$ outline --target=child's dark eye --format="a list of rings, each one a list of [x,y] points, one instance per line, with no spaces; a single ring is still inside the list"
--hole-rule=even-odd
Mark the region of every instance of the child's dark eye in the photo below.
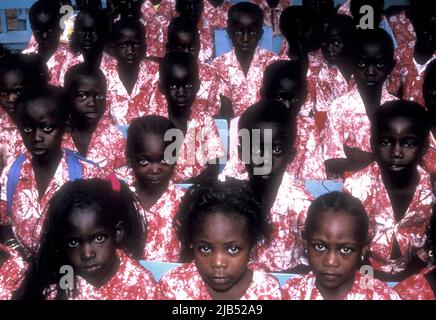
[[[79,246],[79,242],[76,240],[69,240],[67,244],[69,248],[75,248]]]
[[[404,142],[404,146],[408,148],[413,148],[417,145],[416,144],[415,140],[408,140]]]
[[[352,248],[346,247],[344,247],[340,249],[340,253],[343,254],[351,254],[354,250]]]
[[[160,164],[167,165],[168,165],[168,163],[166,159],[162,159],[160,162]]]
[[[87,99],[88,98],[88,94],[84,93],[78,93],[76,96],[78,99],[82,101]]]
[[[97,235],[96,237],[95,235],[94,241],[99,244],[103,243],[106,239],[107,237],[104,235]]]
[[[326,249],[326,247],[322,244],[313,244],[313,248],[317,251],[325,251]]]
[[[376,67],[377,65],[377,68],[382,69],[386,66],[385,65],[384,63],[377,63]]]
[[[190,83],[189,83],[185,85],[185,88],[189,88],[187,89],[193,88],[193,85]]]
[[[281,155],[282,154],[282,150],[281,146],[274,146],[272,152],[273,150],[273,154],[277,155]]]
[[[31,127],[24,127],[23,130],[24,133],[29,134],[33,132],[31,131],[33,131]]]
[[[240,250],[240,248],[235,245],[233,245],[228,248],[228,252],[232,255],[233,255],[237,254]]]
[[[383,147],[389,147],[391,145],[391,141],[388,139],[381,139],[379,142],[379,144]]]
[[[202,245],[198,247],[198,250],[201,251],[199,252],[203,254],[207,254],[211,253],[212,250],[210,246],[206,245]]]
[[[358,68],[365,68],[366,67],[366,63],[362,62],[359,62],[357,65]]]
[[[54,128],[51,126],[45,126],[44,125],[43,130],[45,133],[49,133],[53,131]]]
[[[252,153],[255,154],[259,154],[261,153],[261,149],[260,146],[253,146],[252,149]]]
[[[138,162],[141,166],[145,166],[149,164],[149,161],[145,159],[139,159]]]
[[[250,31],[250,35],[255,36],[259,33],[255,30],[252,31]]]
[[[106,97],[103,95],[96,95],[96,100],[100,101],[104,99]]]
[[[177,88],[177,86],[173,84],[170,84],[169,87],[169,89],[173,90]]]
[[[7,91],[0,91],[0,96],[5,97],[8,95]]]

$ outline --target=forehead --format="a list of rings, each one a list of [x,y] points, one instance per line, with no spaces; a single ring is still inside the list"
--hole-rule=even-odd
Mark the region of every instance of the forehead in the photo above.
[[[79,209],[75,209],[70,213],[68,217],[67,222],[68,227],[67,228],[69,232],[73,233],[84,234],[82,235],[92,234],[97,228],[99,229],[105,227],[102,222],[96,208],[89,207],[87,208]]]
[[[53,23],[55,19],[54,20],[55,16],[54,15],[48,12],[37,12],[35,16],[35,22],[41,25],[52,23]]]
[[[278,123],[270,121],[255,120],[252,125],[250,129],[260,129],[260,135],[262,139],[262,143],[263,142],[263,138],[266,133],[265,129],[266,130],[271,130],[271,136],[273,141],[276,140],[284,140],[286,137],[286,132],[282,125]],[[257,135],[253,135],[253,133],[252,132],[253,138],[253,140],[256,139]]]
[[[387,59],[392,57],[389,57],[388,48],[387,44],[384,44],[380,41],[376,41],[374,42],[367,42],[363,44],[362,45],[359,52],[358,51],[358,56],[363,58],[382,59]]]
[[[220,211],[206,215],[200,223],[198,230],[193,239],[206,239],[212,242],[225,243],[233,240],[248,239],[249,237],[246,219],[242,215],[235,212],[227,213],[225,214]]]
[[[83,16],[82,14],[78,20],[78,27],[83,28],[96,28],[97,26],[97,22],[96,18],[89,14],[84,14]]]
[[[11,70],[1,73],[0,71],[0,85],[7,86],[14,86],[18,84],[22,84],[24,81],[24,75],[22,71],[20,70]]]
[[[164,140],[164,136],[155,133],[149,132],[143,132],[134,137],[136,142],[135,145],[135,152],[144,154],[153,153],[159,153],[163,154],[167,144],[172,143]]]
[[[121,29],[120,29],[118,33],[117,34],[117,38],[121,38],[119,39],[126,38],[130,39],[135,38],[139,38],[139,32],[137,29],[130,27],[125,27]]]
[[[301,90],[301,86],[299,82],[289,74],[279,74],[276,79],[272,81],[271,88],[274,90],[281,92],[295,92]]]
[[[382,125],[380,127],[379,132],[382,134],[390,133],[393,134],[418,134],[418,124],[416,120],[412,118],[403,116],[397,116],[395,117],[391,117],[382,121]]]
[[[186,30],[176,30],[174,34],[174,40],[180,43],[184,43],[187,44],[195,42],[197,39],[197,37],[195,37],[194,33]]]
[[[28,102],[24,105],[23,115],[32,119],[37,120],[45,118],[55,117],[56,113],[57,105],[52,100],[48,99],[39,98]]]
[[[176,64],[171,64],[167,66],[167,70],[166,74],[168,78],[168,79],[182,81],[187,81],[194,78],[194,76],[192,72],[190,72],[190,71],[186,65],[183,65],[179,63],[174,63]]]
[[[103,87],[103,83],[100,80],[96,75],[86,74],[87,75],[79,74],[75,76],[77,77],[75,82],[76,86],[76,90],[92,89],[99,88],[99,89]]]
[[[255,27],[261,27],[260,25],[260,21],[257,21],[255,15],[253,14],[254,13],[237,11],[233,13],[232,18],[230,21],[234,25],[240,27],[250,27],[248,26]]]
[[[352,242],[357,241],[357,232],[358,228],[357,223],[357,219],[345,211],[333,212],[330,208],[322,213],[312,233],[311,238],[322,238],[322,240],[334,243],[335,242]]]

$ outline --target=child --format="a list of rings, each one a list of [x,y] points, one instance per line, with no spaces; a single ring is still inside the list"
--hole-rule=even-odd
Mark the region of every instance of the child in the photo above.
[[[389,90],[394,94],[400,94],[403,99],[417,102],[424,106],[424,101],[422,93],[423,76],[427,66],[432,60],[436,59],[436,5],[423,6],[413,17],[412,21],[416,35],[416,40],[402,47],[397,48],[396,55],[398,63],[392,73],[390,81]]]
[[[16,115],[17,125],[27,151],[4,169],[0,180],[2,185],[0,207],[1,225],[7,227],[9,232],[13,232],[28,257],[36,252],[42,226],[45,219],[45,210],[48,202],[52,195],[67,181],[83,177],[89,177],[100,174],[95,166],[83,161],[71,151],[61,149],[62,137],[64,133],[68,114],[67,109],[62,107],[60,99],[60,94],[56,89],[45,87],[28,89],[16,102]]]
[[[393,44],[389,35],[383,29],[369,29],[367,30],[356,30],[353,35],[352,52],[351,56],[353,76],[356,83],[348,93],[333,102],[327,114],[326,126],[321,138],[324,143],[324,154],[327,177],[332,178],[342,177],[346,171],[356,172],[373,162],[369,138],[370,134],[370,120],[374,111],[384,102],[397,99],[388,93],[385,86],[385,81],[395,65]]]
[[[311,197],[305,190],[302,184],[286,172],[286,168],[295,155],[296,124],[291,119],[290,111],[282,104],[276,101],[266,100],[252,105],[244,112],[239,121],[239,131],[240,139],[239,154],[245,165],[250,184],[255,194],[260,200],[261,204],[273,226],[272,236],[269,245],[263,245],[257,251],[257,264],[268,271],[281,271],[290,270],[303,263],[301,251],[301,243],[299,237],[304,220],[304,216],[309,204]],[[254,130],[260,130],[260,135],[256,134]],[[267,136],[269,129],[270,137]]]
[[[163,117],[151,115],[135,119],[129,127],[126,154],[129,166],[125,171],[117,171],[125,181],[127,180],[129,185],[135,194],[136,202],[140,212],[147,224],[147,233],[144,258],[148,260],[175,262],[179,261],[180,244],[172,226],[172,221],[177,211],[182,197],[186,193],[184,189],[174,184],[172,180],[175,164],[165,158],[165,151],[172,141],[164,141],[165,134],[170,130],[174,130],[175,126],[167,119]]]
[[[371,144],[376,162],[370,166],[345,180],[344,189],[351,193],[362,201],[368,213],[370,224],[370,232],[373,239],[370,246],[370,262],[376,272],[376,276],[389,281],[398,281],[422,268],[427,257],[423,247],[426,240],[425,235],[431,212],[431,205],[432,201],[430,179],[429,175],[421,169],[418,165],[427,148],[428,131],[428,113],[418,104],[401,100],[386,103],[377,109],[373,116],[371,131]]]
[[[199,87],[198,64],[193,56],[184,52],[168,53],[161,62],[159,68],[159,90],[162,95],[156,96],[156,106],[161,106],[158,110],[159,115],[169,118],[183,136],[183,143],[178,152],[177,163],[174,174],[174,181],[179,183],[188,179],[192,183],[196,182],[200,183],[210,179],[214,181],[218,174],[218,158],[224,155],[223,149],[214,120],[209,115],[200,112],[205,109],[195,100]]]
[[[354,27],[352,19],[344,15],[333,15],[328,20],[328,27],[324,33],[321,47],[324,59],[319,71],[316,83],[316,112],[326,113],[329,109],[333,101],[348,93],[351,74],[349,57],[348,57],[350,49],[348,47],[350,44],[352,34]]]
[[[156,294],[157,299],[178,300],[280,300],[281,296],[278,281],[272,276],[251,266],[249,260],[256,246],[268,239],[269,225],[258,203],[246,184],[233,180],[212,187],[194,186],[189,189],[181,205],[180,210],[175,220],[175,227],[182,245],[182,253],[186,263],[164,275],[157,285]]]
[[[9,239],[6,245],[0,243],[0,300],[8,300],[15,299],[19,298],[19,291],[21,287],[28,265],[20,255],[14,248],[16,248],[16,244],[14,239]],[[0,227],[0,239],[1,237],[1,232],[2,232]]]
[[[115,63],[107,68],[108,92],[108,99],[110,107],[110,113],[114,122],[119,125],[126,125],[131,122],[134,118],[144,115],[155,114],[156,110],[151,107],[150,98],[153,92],[157,91],[158,69],[155,63],[144,60],[146,52],[145,35],[145,30],[143,25],[138,21],[122,18],[113,25],[111,32],[111,48],[116,59]]]
[[[117,168],[126,164],[124,154],[125,144],[125,140],[122,134],[111,122],[109,118],[105,116],[106,104],[106,79],[101,70],[86,64],[82,63],[74,66],[66,73],[64,82],[65,100],[65,104],[70,112],[70,119],[68,128],[63,143],[63,148],[73,150],[77,150],[79,154],[95,163],[106,172],[110,172]]]
[[[394,289],[404,300],[436,300],[436,274],[434,264],[423,269],[419,274],[412,276],[395,286]],[[433,214],[429,224],[428,233],[428,241],[430,249],[429,256],[433,258],[433,253],[436,252],[436,206],[433,204]]]
[[[435,138],[436,134],[436,61],[434,60],[429,63],[424,74],[423,89],[423,96],[425,101],[425,105],[428,111],[430,122],[429,147],[427,152],[424,156],[422,165],[425,170],[430,173],[436,172],[436,142]]]
[[[200,36],[197,28],[190,19],[183,17],[175,17],[168,26],[168,41],[166,45],[166,52],[186,52],[198,57],[200,49]],[[204,112],[213,117],[219,113],[220,102],[218,94],[219,82],[219,78],[217,70],[212,66],[210,64],[199,61],[199,67],[200,87],[197,96],[197,101],[205,105],[205,109]]]
[[[64,85],[62,82],[68,69],[69,69],[76,64],[85,62],[99,68],[101,64],[104,72],[106,69],[107,60],[112,60],[107,54],[103,52],[104,46],[109,28],[109,22],[106,13],[102,11],[81,11],[78,14],[74,22],[74,29],[70,44],[70,51],[68,53],[60,73],[60,78],[56,84]]]
[[[257,101],[259,97],[258,90],[261,84],[263,70],[272,62],[278,60],[278,56],[273,53],[257,47],[258,43],[262,36],[263,32],[263,12],[257,5],[245,2],[234,4],[228,12],[227,31],[234,47],[231,51],[217,58],[213,62],[213,66],[218,70],[222,80],[222,86],[220,89],[220,93],[224,98],[221,114],[224,118],[231,118],[240,116],[247,107]]]
[[[16,99],[28,88],[36,84],[44,83],[45,81],[36,70],[35,65],[31,65],[24,55],[10,54],[0,58],[0,106],[1,110],[0,115],[0,148],[1,158],[0,169],[2,169],[15,160],[16,157],[26,150],[16,125]]]
[[[337,192],[332,192],[321,196],[312,203],[308,210],[303,234],[305,251],[312,271],[306,275],[297,277],[286,282],[282,290],[284,299],[291,300],[400,300],[399,296],[383,282],[371,278],[366,279],[358,272],[368,252],[368,245],[370,240],[368,234],[368,218],[362,203],[357,199],[345,193]]]
[[[70,182],[63,185],[50,201],[42,235],[39,255],[29,278],[25,298],[39,299],[76,300],[144,300],[153,298],[155,282],[150,272],[143,268],[134,258],[141,258],[145,229],[133,203],[133,198],[125,184],[114,178],[110,181],[95,179]],[[70,283],[63,283],[61,268],[66,265],[72,267]],[[62,283],[70,287],[65,288]]]
[[[275,36],[280,35],[279,22],[280,16],[283,10],[289,6],[292,6],[292,0],[253,0],[252,2],[260,7],[264,14],[264,25],[272,28],[273,34]]]

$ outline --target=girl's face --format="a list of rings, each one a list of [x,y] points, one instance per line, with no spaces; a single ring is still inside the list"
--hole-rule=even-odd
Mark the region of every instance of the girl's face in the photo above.
[[[169,165],[164,157],[165,155],[165,149],[169,142],[165,142],[163,136],[150,133],[147,133],[139,139],[137,139],[134,158],[129,160],[131,166],[137,181],[140,186],[145,190],[166,189],[173,173],[174,165]]]
[[[18,122],[18,126],[24,143],[26,147],[31,153],[33,158],[42,161],[50,159],[61,151],[61,144],[63,133],[64,133],[65,123],[61,123],[54,110],[56,110],[57,106],[51,105],[52,102],[43,99],[39,99],[28,103]]]
[[[300,83],[296,79],[289,76],[285,76],[287,77],[276,78],[269,88],[268,92],[265,92],[267,98],[275,100],[285,105],[287,109],[292,110],[292,116],[296,116],[300,111],[301,107],[305,100],[305,93],[302,88]]]
[[[144,56],[145,56],[146,48],[144,41],[144,39],[140,39],[138,31],[134,29],[127,29],[127,28],[120,31],[119,35],[114,47],[115,52],[114,53],[118,61],[128,64],[138,65]]]
[[[201,223],[193,239],[193,252],[196,265],[210,293],[221,293],[240,289],[246,286],[248,288],[252,274],[247,267],[252,247],[250,240],[248,227],[245,219],[239,215],[235,214],[224,214],[220,212],[207,215]]]
[[[78,23],[78,43],[81,53],[90,53],[94,52],[100,47],[101,37],[98,32],[97,20],[88,14],[83,15]]]
[[[106,106],[106,92],[103,84],[100,83],[96,77],[90,76],[78,76],[77,85],[72,93],[72,97],[70,96],[73,102],[72,117],[76,120],[85,122],[89,124],[97,124],[105,112]]]
[[[59,24],[57,20],[49,14],[43,13],[39,13],[36,17],[33,25],[32,26],[32,30],[34,34],[36,40],[38,44],[39,50],[45,51],[54,49],[58,44],[61,30]]]
[[[0,104],[4,111],[8,113],[11,117],[15,111],[15,102],[20,94],[21,94],[25,87],[24,82],[24,77],[22,73],[18,71],[9,71],[0,75]]]
[[[121,242],[121,232],[106,226],[101,222],[95,208],[89,207],[87,208],[73,210],[69,216],[68,221],[68,228],[65,235],[65,243],[68,260],[72,265],[76,273],[94,286],[99,287],[111,279],[116,272],[118,265],[118,260],[116,256],[116,246]]]
[[[233,45],[238,51],[243,52],[250,52],[254,50],[257,46],[263,34],[263,30],[261,25],[255,19],[252,15],[240,12],[230,21],[228,29],[228,33]]]
[[[321,292],[340,293],[346,294],[351,287],[354,281],[355,274],[359,267],[361,260],[361,255],[368,249],[362,247],[357,238],[357,232],[356,219],[345,212],[333,212],[327,209],[321,216],[317,226],[310,235],[306,235],[304,242],[310,266],[316,278],[316,286]]]
[[[192,33],[183,31],[177,31],[173,39],[172,43],[168,42],[168,52],[184,52],[189,53],[196,57],[198,57],[200,49],[200,40],[197,36]]]
[[[339,58],[340,60],[344,47],[344,41],[343,36],[341,33],[340,28],[336,27],[335,28],[331,28],[327,31],[326,38],[322,45],[322,51],[325,58],[329,63],[333,64],[337,64]]]

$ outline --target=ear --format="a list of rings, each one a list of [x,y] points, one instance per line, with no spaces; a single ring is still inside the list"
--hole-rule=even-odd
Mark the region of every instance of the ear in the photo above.
[[[116,224],[115,229],[115,240],[117,245],[119,245],[123,242],[125,234],[125,225],[123,221],[120,221]]]

